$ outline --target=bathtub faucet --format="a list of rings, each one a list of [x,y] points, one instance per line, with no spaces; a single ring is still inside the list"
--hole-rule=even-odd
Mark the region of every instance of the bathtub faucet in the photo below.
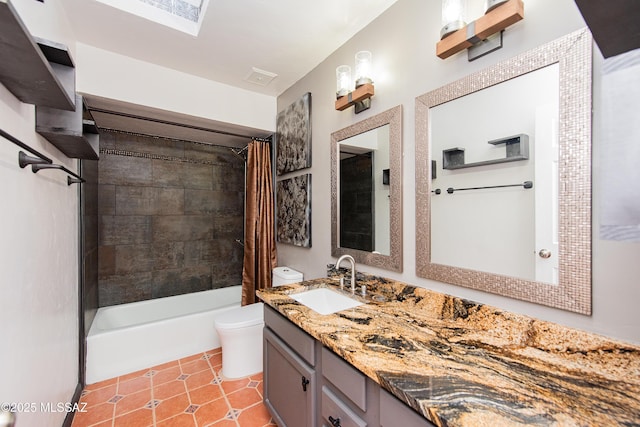
[[[342,261],[346,259],[350,263],[351,271],[351,286],[352,294],[356,293],[355,292],[356,280],[356,270],[355,261],[353,257],[351,255],[345,254],[340,257],[337,261],[335,267],[336,265],[336,270],[338,270]]]

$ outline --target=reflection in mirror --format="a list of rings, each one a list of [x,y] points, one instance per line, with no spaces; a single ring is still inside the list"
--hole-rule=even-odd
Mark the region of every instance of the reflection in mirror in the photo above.
[[[418,276],[481,290],[585,314],[591,313],[591,167],[591,34],[585,29],[576,32],[416,98],[416,272]]]
[[[340,213],[338,230],[340,247],[379,253],[385,255],[390,255],[390,200],[389,181],[384,179],[389,168],[389,125],[385,125],[343,140],[339,142],[340,163],[339,168],[340,175],[338,184]]]
[[[351,255],[359,263],[395,271],[402,271],[402,179],[401,160],[402,156],[401,107],[400,105],[375,116],[333,133],[331,146],[332,176],[332,256],[338,257],[345,254]]]
[[[431,223],[447,225],[431,228],[431,262],[549,283],[557,283],[558,254],[557,247],[557,141],[559,74],[558,63],[429,109],[432,136],[430,140],[432,157],[436,162],[436,179],[432,181],[432,187],[441,189],[441,193],[431,195]],[[472,115],[465,115],[465,126],[456,126],[460,111],[474,111]],[[553,255],[547,258],[540,258],[537,254],[544,248]],[[522,135],[520,140],[498,143],[514,135]],[[446,192],[450,189],[479,188]],[[523,182],[531,182],[532,186],[523,187]],[[463,154],[464,164],[458,162]],[[493,108],[482,108],[490,104]],[[453,156],[459,157],[456,163]]]

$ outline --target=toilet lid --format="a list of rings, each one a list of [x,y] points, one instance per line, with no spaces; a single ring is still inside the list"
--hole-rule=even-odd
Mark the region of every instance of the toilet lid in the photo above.
[[[215,326],[226,329],[240,328],[258,325],[263,323],[263,303],[256,303],[249,305],[235,308],[222,313],[215,319]]]

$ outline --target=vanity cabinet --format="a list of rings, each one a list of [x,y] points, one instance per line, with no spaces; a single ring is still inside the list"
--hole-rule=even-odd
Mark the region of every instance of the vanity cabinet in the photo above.
[[[275,422],[281,427],[431,427],[435,426],[411,408],[384,390],[376,383],[266,304],[264,310],[265,325],[264,334],[264,401]]]
[[[395,427],[399,426],[408,427],[435,427],[435,425],[430,422],[385,390],[381,390],[380,395],[380,427]]]
[[[321,351],[322,382],[320,412],[319,417],[323,427],[359,427],[376,426],[378,422],[378,404],[379,386],[328,349],[322,346]]]
[[[264,402],[276,423],[282,427],[300,427],[305,426],[316,427],[316,410],[317,390],[315,364],[315,340],[310,336],[271,309],[265,306],[265,326],[263,339],[264,359]]]

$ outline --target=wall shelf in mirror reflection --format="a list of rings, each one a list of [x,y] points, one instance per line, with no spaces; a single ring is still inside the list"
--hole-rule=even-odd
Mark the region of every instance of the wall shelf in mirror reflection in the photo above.
[[[402,271],[402,109],[400,105],[331,134],[331,187],[332,191],[331,208],[332,229],[331,233],[332,249],[332,256],[339,257],[348,253],[359,263],[394,271]]]
[[[587,29],[582,29],[420,96],[416,98],[416,189],[416,272],[418,276],[588,315],[591,310],[591,35]],[[433,157],[456,145],[455,141],[485,141],[522,133],[529,136],[530,158],[514,162],[481,163],[497,158],[485,142],[465,145],[466,160],[475,167],[450,170],[433,161]],[[487,102],[500,106],[500,110],[477,114]],[[513,188],[479,188],[522,181]],[[442,196],[436,187],[456,190]],[[465,126],[459,126],[460,116],[465,116]],[[526,182],[536,182],[531,190],[526,186]],[[477,191],[457,191],[477,186]],[[438,166],[437,174],[431,170]]]

